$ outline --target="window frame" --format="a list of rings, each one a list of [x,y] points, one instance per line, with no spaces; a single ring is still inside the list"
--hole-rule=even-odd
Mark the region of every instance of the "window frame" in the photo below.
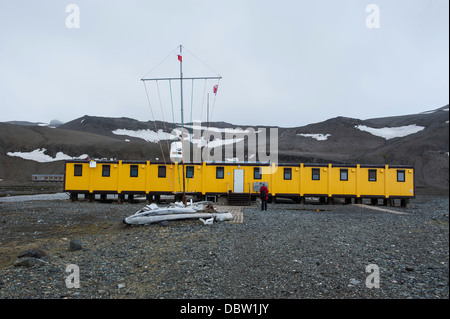
[[[224,167],[216,167],[216,179],[224,179],[225,173]],[[220,177],[219,172],[221,172],[221,176]]]
[[[312,180],[320,181],[320,168],[312,168],[311,171],[312,176]]]
[[[130,177],[137,178],[139,175],[139,165],[130,165]],[[133,174],[135,171],[136,175]]]
[[[260,167],[254,167],[253,178],[256,180],[261,180],[262,178],[262,168]]]
[[[284,180],[292,180],[292,168],[286,167],[285,167],[283,171],[283,176]],[[287,178],[286,174],[290,174],[287,176],[290,178]]]
[[[79,177],[81,177],[83,173],[83,165],[81,164],[74,164],[74,176]]]
[[[341,168],[340,171],[340,181],[348,181],[348,177],[349,177],[348,173],[348,169],[345,169]],[[345,179],[344,179],[342,174],[344,173],[345,175]]]
[[[102,164],[102,177],[110,177],[110,173],[111,165],[109,164]],[[107,175],[105,174],[107,171]]]
[[[371,182],[376,182],[377,180],[377,169],[369,169],[368,172],[368,181]],[[372,176],[370,175],[374,174],[374,176]]]
[[[165,165],[158,165],[158,178],[166,178],[167,176],[167,169]]]
[[[194,178],[195,167],[193,166],[186,166],[186,178]],[[188,174],[190,173],[193,175]]]
[[[397,182],[406,182],[406,170],[397,170]],[[403,180],[402,180],[398,177],[402,176],[400,174],[404,175],[403,176]]]

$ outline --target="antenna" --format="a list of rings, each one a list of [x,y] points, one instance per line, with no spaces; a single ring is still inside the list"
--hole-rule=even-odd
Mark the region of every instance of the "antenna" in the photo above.
[[[161,81],[168,80],[166,81],[176,80],[180,80],[180,97],[181,101],[180,104],[182,132],[182,148],[184,144],[184,133],[183,135],[184,127],[184,121],[183,98],[183,80],[201,80],[216,79],[220,80],[222,78],[221,76],[203,77],[183,77],[182,60],[183,60],[182,55],[182,50],[183,46],[179,44],[179,52],[178,59],[180,63],[180,76],[177,78],[172,77],[164,78],[144,78],[140,79],[145,83],[145,81]],[[185,177],[185,169],[184,162],[182,159],[182,163],[183,195],[183,202],[186,206],[186,200]],[[208,95],[208,105],[207,124],[209,127],[209,92]],[[182,150],[182,154],[184,154],[183,149]]]

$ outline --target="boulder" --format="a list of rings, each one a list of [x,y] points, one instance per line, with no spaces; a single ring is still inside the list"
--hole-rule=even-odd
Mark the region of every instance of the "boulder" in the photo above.
[[[31,267],[35,265],[41,265],[45,263],[47,263],[46,262],[38,258],[28,257],[24,257],[26,258],[21,258],[17,260],[14,262],[14,266],[19,267]]]
[[[23,251],[18,254],[18,258],[31,257],[40,259],[46,256],[46,254],[44,251],[37,249],[30,249]]]

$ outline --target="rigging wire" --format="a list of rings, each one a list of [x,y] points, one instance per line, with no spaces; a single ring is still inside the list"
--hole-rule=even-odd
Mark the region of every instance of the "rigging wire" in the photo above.
[[[193,124],[192,119],[193,109],[193,105],[194,87],[194,79],[192,79],[191,100],[191,106],[190,117],[191,129],[188,135],[189,137],[189,159],[190,161],[191,149],[192,138]],[[187,181],[187,189],[189,189],[189,178]]]
[[[159,83],[156,79],[156,85],[159,99],[162,116],[163,122],[164,130],[167,134],[167,130],[166,123],[164,115],[163,108],[160,91],[159,87]],[[170,149],[169,140],[170,139],[166,138],[166,143],[169,156],[170,159]],[[169,181],[170,187],[171,189],[175,188],[172,186],[172,180],[169,174]],[[167,164],[165,160],[165,157],[164,160],[165,164]],[[158,138],[159,140],[159,135]],[[161,141],[160,142],[161,144]]]
[[[153,111],[148,91],[145,82],[144,78],[152,72],[168,59],[176,51],[181,48],[183,48],[198,61],[214,73],[219,76],[217,84],[218,87],[221,77],[217,72],[199,58],[190,50],[183,46],[178,46],[173,50],[159,63],[143,76],[141,80],[143,80],[148,102],[149,104],[159,143],[164,162],[167,164],[163,149],[162,143],[159,137],[159,133]],[[175,118],[174,114],[173,97],[171,79],[169,79],[170,100],[172,112],[172,116],[173,128],[176,129]],[[163,107],[162,102],[158,79],[153,79],[156,80],[156,84],[163,120],[164,126],[164,130],[167,131],[166,124],[164,117]],[[194,89],[194,78],[192,78],[191,102],[190,123],[192,124],[193,111]],[[201,105],[201,115],[200,119],[204,118],[203,117],[203,110],[205,102],[207,79],[205,78],[203,94]],[[214,110],[216,99],[217,93],[216,91],[210,114],[209,118],[213,118],[212,117]],[[191,127],[191,132],[187,135],[190,137],[189,146],[189,159],[191,150],[192,134],[193,127]],[[175,165],[178,167],[178,176],[179,186],[181,190],[181,185],[179,169],[180,169],[179,165]],[[167,146],[169,154],[170,155],[169,141],[166,139]],[[183,141],[184,132],[181,132],[181,138]],[[189,178],[188,180],[188,188],[189,186]],[[207,119],[208,123],[210,119]]]
[[[147,76],[163,63],[169,58],[169,56],[173,55],[173,53],[179,49],[179,46],[177,46],[174,50],[169,53],[165,58],[149,71],[143,76],[141,77],[144,78]]]
[[[191,125],[192,125],[193,105],[194,89],[194,79],[192,79],[192,83],[191,96],[191,108],[190,117]]]
[[[200,118],[202,121],[203,117],[203,114],[204,104],[206,89],[206,85],[207,79],[205,79],[203,94],[202,102],[201,107],[201,114]]]
[[[159,137],[159,134],[156,123],[152,108],[148,92],[147,88],[145,84],[145,81],[143,81],[145,90],[146,92],[147,99],[149,104],[152,115],[153,120],[155,127],[156,132],[157,134],[158,142],[160,146],[161,152],[163,157],[164,163],[167,163],[165,157],[163,150],[161,141]]]
[[[205,63],[200,59],[191,51],[184,46],[182,47],[187,51],[195,58],[201,63],[217,75],[220,76],[220,74],[218,73]]]
[[[171,80],[169,80],[170,97],[171,103],[172,112],[173,126],[174,131],[176,127],[175,122],[174,114],[173,101],[172,91]],[[177,166],[178,176],[179,189],[181,190],[181,182],[180,178],[179,165],[175,165]],[[175,184],[174,186],[174,193],[175,191]]]
[[[176,125],[175,124],[174,112],[173,103],[172,91],[171,80],[169,80],[170,97],[171,102],[172,114],[172,119],[173,127],[175,130]]]
[[[157,80],[156,81],[157,90],[160,104],[160,106],[162,115],[164,130],[166,133],[167,134],[166,122],[164,116],[163,107],[161,97],[159,86],[159,84]],[[166,139],[167,148],[170,155],[170,148],[168,139]]]
[[[211,110],[210,118],[212,118],[213,113],[216,100],[217,94],[217,92],[216,92],[214,97],[213,104]],[[220,80],[220,79],[218,79],[217,86],[218,88]]]

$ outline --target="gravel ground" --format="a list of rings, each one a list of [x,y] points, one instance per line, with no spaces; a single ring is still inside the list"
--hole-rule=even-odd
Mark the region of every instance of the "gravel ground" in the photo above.
[[[196,220],[173,221],[166,225],[127,226],[121,220],[143,207],[143,203],[109,203],[61,200],[0,202],[0,299],[122,298],[255,299],[265,298],[274,299],[348,299],[352,298],[363,299],[408,299],[412,298],[449,299],[449,196],[422,195],[411,201],[408,208],[386,207],[390,212],[351,205],[326,205],[270,204],[267,212],[260,212],[258,202],[243,210],[243,223],[222,222],[207,226]],[[66,287],[66,279],[71,273],[65,269],[70,263],[79,266],[80,288]],[[366,286],[366,278],[376,275],[365,271],[368,265],[377,265],[379,272],[379,288]],[[34,247],[45,254],[40,261],[35,258],[18,257],[20,253]],[[71,251],[68,244],[75,239],[81,240],[82,250]]]

